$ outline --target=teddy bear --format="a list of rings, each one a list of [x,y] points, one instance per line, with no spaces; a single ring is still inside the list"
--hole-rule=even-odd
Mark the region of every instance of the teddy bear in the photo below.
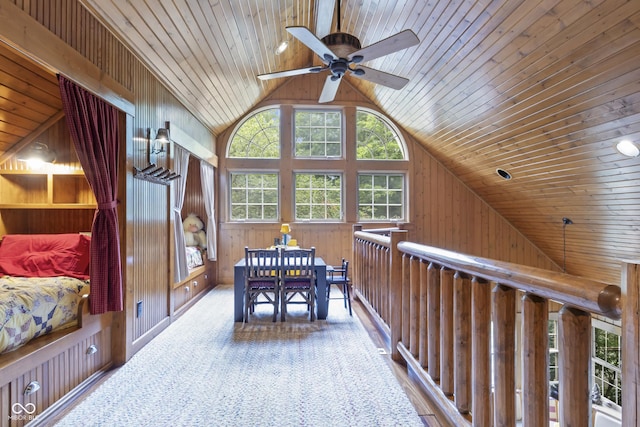
[[[185,238],[186,246],[197,246],[203,249],[207,246],[206,238],[206,234],[204,230],[204,224],[200,218],[194,213],[190,213],[183,221],[183,226]]]

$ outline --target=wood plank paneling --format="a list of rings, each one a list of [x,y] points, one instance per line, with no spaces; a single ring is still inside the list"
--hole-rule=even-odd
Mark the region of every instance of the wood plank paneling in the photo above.
[[[485,257],[551,269],[558,269],[557,265],[547,257],[524,236],[430,154],[411,136],[405,135],[410,155],[409,185],[410,240]],[[244,246],[255,247],[265,247],[271,245],[274,237],[279,237],[279,224],[248,224],[228,222],[225,215],[227,197],[226,178],[228,163],[224,157],[229,131],[219,139],[218,154],[220,161],[220,181],[219,202],[221,206],[219,238],[220,248],[219,273],[218,280],[223,283],[233,283],[233,264],[242,257]],[[314,224],[292,223],[293,231],[292,235],[303,246],[315,246],[318,254],[331,264],[338,264],[343,256],[350,257],[352,244],[351,237],[354,220],[348,220],[344,223],[334,224]],[[265,104],[286,102],[295,98],[301,104],[315,105],[315,93],[309,93],[309,77],[291,79],[271,96]],[[356,105],[364,99],[358,95],[352,100],[344,101],[348,106]],[[289,196],[283,194],[282,203],[292,203]],[[390,224],[371,224],[366,227],[386,226]],[[371,104],[359,104],[371,108]],[[281,206],[281,211],[287,210]]]
[[[615,144],[622,138],[640,141],[639,95],[637,58],[640,53],[640,2],[621,0],[539,0],[439,2],[383,0],[342,1],[341,30],[357,37],[365,47],[405,29],[412,29],[421,41],[419,45],[366,63],[370,67],[411,79],[405,88],[397,91],[347,76],[338,91],[338,103],[361,97],[389,115],[451,173],[559,265],[565,253],[554,232],[564,216],[572,218],[580,242],[567,241],[567,271],[617,283],[621,258],[635,258],[640,250],[640,233],[636,219],[640,199],[634,185],[640,166],[637,159],[627,159],[615,151]],[[185,0],[131,2],[84,0],[102,20],[123,38],[175,95],[219,137],[252,107],[272,98],[277,89],[279,100],[295,100],[300,93],[287,79],[257,81],[256,74],[299,68],[319,63],[318,57],[284,30],[286,26],[299,25],[315,30],[315,0],[275,0],[267,3],[250,0],[226,0],[210,3]],[[476,241],[480,233],[461,207],[472,203],[455,188],[453,200],[443,199],[444,217],[427,218],[429,238],[450,245],[463,240],[457,235],[472,232]],[[307,83],[302,99],[318,98],[323,84],[312,76],[304,76]],[[286,38],[291,44],[283,54],[276,55],[273,48]],[[497,176],[496,168],[506,168],[514,178],[507,182]],[[449,230],[441,222],[450,218],[457,226]],[[171,22],[173,31],[163,31],[164,22]],[[526,251],[526,245],[516,244],[516,251]],[[506,249],[499,249],[500,257],[508,256]]]

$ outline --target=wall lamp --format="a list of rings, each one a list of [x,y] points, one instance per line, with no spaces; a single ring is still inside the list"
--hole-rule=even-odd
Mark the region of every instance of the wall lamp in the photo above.
[[[170,143],[170,140],[168,130],[165,128],[159,128],[155,137],[152,142],[150,137],[151,131],[148,127],[147,132],[150,148],[149,146],[150,154],[160,155],[164,155],[166,151],[163,145]]]
[[[20,152],[17,157],[17,160],[27,162],[32,166],[36,166],[41,165],[44,163],[54,163],[56,159],[56,155],[54,151],[50,149],[46,144],[38,142],[34,142],[30,147]]]

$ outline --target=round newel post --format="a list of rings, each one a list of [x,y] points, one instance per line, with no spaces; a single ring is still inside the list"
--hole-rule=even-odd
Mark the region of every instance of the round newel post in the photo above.
[[[624,262],[622,266],[621,294],[622,300],[622,383],[623,389],[622,393],[623,399],[622,423],[623,427],[635,426],[640,416],[640,300],[640,267],[639,263]]]
[[[472,400],[473,426],[483,427],[491,425],[491,303],[491,283],[482,278],[474,277],[472,281],[472,377],[472,390],[473,396]]]
[[[589,426],[591,415],[590,383],[591,375],[590,369],[591,365],[591,317],[589,313],[565,305],[559,312],[559,347],[560,352],[559,367],[559,404],[560,425],[570,427]]]
[[[493,308],[492,315],[494,332],[493,336],[494,346],[494,424],[498,426],[513,426],[516,422],[515,399],[515,338],[516,316],[516,291],[512,288],[498,284],[493,288]]]
[[[360,257],[361,256],[359,248],[357,239],[355,237],[355,232],[362,231],[363,227],[361,224],[353,224],[352,229],[352,236],[354,236],[352,242],[352,255],[351,257],[352,261],[350,270],[351,272],[351,289],[357,288],[356,284],[360,282],[360,270],[362,267],[362,263]]]
[[[402,253],[398,250],[397,246],[400,241],[406,240],[407,236],[407,231],[401,230],[392,230],[390,234],[389,263],[389,306],[391,312],[390,319],[390,328],[391,352],[392,360],[398,361],[403,360],[397,348],[397,344],[402,338],[403,327],[402,322],[403,316],[403,303],[402,298],[404,286],[409,286],[409,283],[403,283]]]
[[[523,427],[549,427],[549,374],[548,365],[549,361],[548,328],[548,300],[531,294],[525,294],[522,299],[523,303],[523,368],[524,383],[523,398]]]

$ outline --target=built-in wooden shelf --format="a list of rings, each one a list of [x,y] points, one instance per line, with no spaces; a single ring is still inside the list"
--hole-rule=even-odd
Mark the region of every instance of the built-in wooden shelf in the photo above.
[[[54,172],[44,172],[5,170],[0,170],[0,209],[95,209],[97,205],[94,195],[82,171]]]

